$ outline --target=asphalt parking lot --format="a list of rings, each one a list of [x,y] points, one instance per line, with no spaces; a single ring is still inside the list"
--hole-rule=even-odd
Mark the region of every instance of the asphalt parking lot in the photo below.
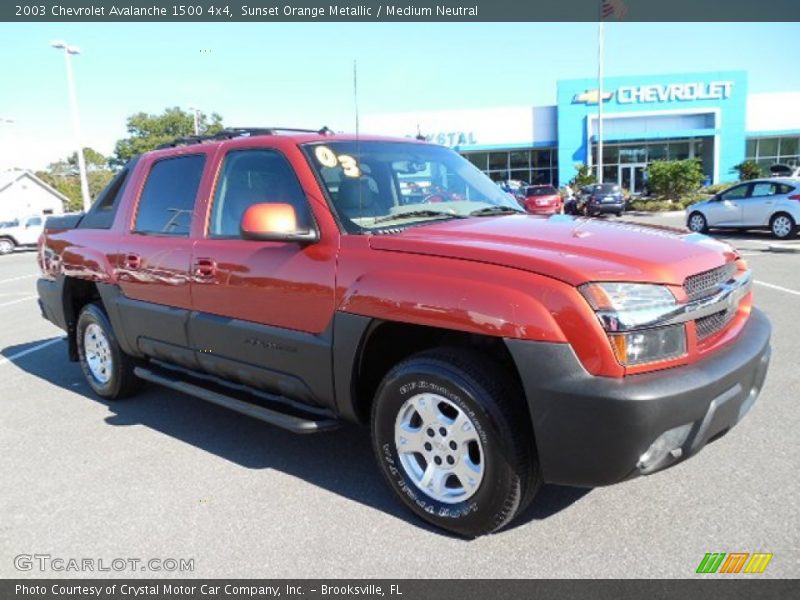
[[[0,396],[3,410],[0,427],[0,577],[54,577],[62,573],[15,570],[14,557],[20,554],[45,554],[66,558],[192,558],[195,570],[179,575],[199,577],[385,577],[389,578],[556,577],[691,577],[706,552],[770,552],[775,555],[762,577],[800,577],[800,368],[800,254],[769,251],[772,241],[767,234],[742,234],[724,237],[739,247],[755,272],[756,302],[773,320],[773,361],[764,391],[748,417],[728,435],[672,470],[616,486],[591,490],[546,486],[536,504],[511,529],[470,542],[444,535],[418,522],[396,502],[373,461],[367,430],[348,426],[334,432],[300,437],[196,399],[152,386],[131,400],[110,404],[92,395],[77,364],[68,362],[62,332],[40,318],[35,300],[35,254],[29,251],[0,257]],[[633,216],[634,220],[682,226],[681,215]],[[118,576],[172,576],[178,574],[122,571]]]

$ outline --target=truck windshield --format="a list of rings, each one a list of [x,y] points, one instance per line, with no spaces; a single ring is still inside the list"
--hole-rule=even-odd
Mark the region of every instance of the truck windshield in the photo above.
[[[438,146],[408,142],[354,141],[333,141],[307,144],[303,148],[312,167],[319,175],[345,228],[351,233],[413,225],[442,219],[522,212],[517,202],[469,162],[450,149]],[[506,210],[479,213],[484,209],[496,207]]]

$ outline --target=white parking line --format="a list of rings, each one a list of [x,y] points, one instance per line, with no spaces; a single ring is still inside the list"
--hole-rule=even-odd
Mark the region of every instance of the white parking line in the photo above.
[[[38,296],[29,296],[22,298],[12,301],[0,304],[0,307],[3,307],[19,303],[30,300],[34,299]]]
[[[0,366],[14,361],[20,358],[52,345],[63,340],[63,338],[56,338],[41,343],[37,345],[6,357],[0,357]]]
[[[26,275],[7,279],[1,280],[0,279],[0,284],[8,283],[25,279],[37,277],[39,275],[37,274],[28,274],[30,275]]]
[[[757,280],[755,280],[754,283],[766,287],[785,292],[793,295],[800,296],[800,291],[795,290]]]

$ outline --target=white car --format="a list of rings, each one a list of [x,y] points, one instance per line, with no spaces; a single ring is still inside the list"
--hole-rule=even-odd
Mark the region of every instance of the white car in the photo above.
[[[723,191],[707,200],[687,207],[687,227],[694,232],[704,233],[713,228],[734,229],[769,229],[777,239],[787,239],[796,235],[800,221],[800,178],[770,178],[743,182]]]
[[[40,215],[35,215],[27,217],[4,222],[0,222],[0,255],[8,254],[18,247],[31,247],[36,245],[39,237],[44,229],[44,217]]]

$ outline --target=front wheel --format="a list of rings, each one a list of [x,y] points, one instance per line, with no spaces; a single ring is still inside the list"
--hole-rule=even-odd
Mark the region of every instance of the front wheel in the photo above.
[[[699,212],[693,212],[690,216],[687,223],[689,230],[696,233],[708,233],[708,228],[707,221],[703,214]]]
[[[770,225],[770,229],[774,237],[778,239],[787,239],[794,236],[797,231],[797,226],[794,220],[790,215],[783,213],[778,213],[771,218]]]
[[[433,350],[414,355],[391,370],[380,385],[372,411],[372,433],[374,450],[382,471],[395,492],[415,514],[437,527],[470,538],[496,531],[508,523],[529,504],[541,483],[530,424],[521,396],[509,375],[487,357],[472,351],[454,348]]]
[[[76,329],[78,355],[81,368],[88,383],[95,393],[104,398],[111,400],[120,399],[131,395],[139,389],[141,382],[134,374],[135,365],[133,358],[124,353],[118,343],[110,322],[104,311],[99,305],[90,303],[83,308],[79,316]]]
[[[14,242],[6,238],[2,238],[0,241],[0,255],[4,255],[8,254],[12,252],[14,248]]]

